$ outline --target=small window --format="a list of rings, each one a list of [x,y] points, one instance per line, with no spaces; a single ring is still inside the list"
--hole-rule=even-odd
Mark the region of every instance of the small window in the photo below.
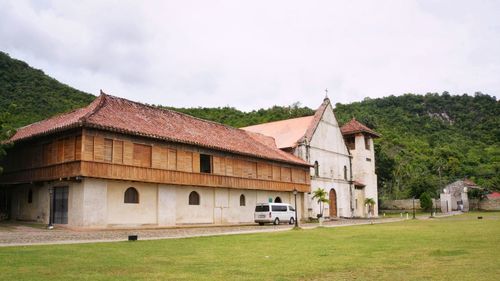
[[[246,199],[244,195],[242,193],[240,196],[240,206],[246,206]]]
[[[371,158],[366,158],[366,161],[371,162]]]
[[[292,212],[296,210],[291,206],[289,206],[289,211],[293,211]]]
[[[348,149],[353,150],[355,150],[355,136],[351,135],[351,136],[346,137],[346,144],[348,148]]]
[[[370,150],[370,138],[369,136],[365,136],[364,138],[365,142],[365,148],[366,150]]]
[[[315,161],[314,164],[314,175],[315,177],[319,177],[319,165],[318,161]]]
[[[33,200],[33,193],[31,189],[29,189],[28,194],[28,203],[31,204]]]
[[[200,197],[198,193],[194,191],[192,191],[189,195],[189,205],[200,205]]]
[[[347,180],[348,178],[347,171],[348,173],[347,166],[344,166],[344,180]]]
[[[211,173],[212,171],[212,159],[211,155],[201,154],[200,155],[200,172],[203,173]]]
[[[137,190],[133,187],[129,187],[125,192],[124,197],[124,203],[137,204],[139,203],[139,194]]]
[[[282,203],[282,201],[280,197],[276,197],[274,201],[274,203]]]

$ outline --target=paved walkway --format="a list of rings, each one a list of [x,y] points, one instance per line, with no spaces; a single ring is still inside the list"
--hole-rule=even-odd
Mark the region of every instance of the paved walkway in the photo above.
[[[266,225],[262,226],[256,225],[210,226],[201,227],[199,226],[147,229],[93,230],[73,230],[65,228],[57,228],[50,230],[44,228],[40,225],[33,225],[22,223],[0,223],[0,246],[19,246],[53,244],[64,244],[119,241],[126,241],[129,235],[138,235],[138,240],[147,240],[181,238],[222,235],[229,235],[249,233],[258,233],[290,230],[294,227],[286,224],[276,225]],[[360,219],[342,219],[331,221],[327,221],[323,223],[323,227],[334,227],[395,222],[405,220],[398,217],[396,218]],[[318,223],[301,224],[302,228],[309,229],[319,227]]]

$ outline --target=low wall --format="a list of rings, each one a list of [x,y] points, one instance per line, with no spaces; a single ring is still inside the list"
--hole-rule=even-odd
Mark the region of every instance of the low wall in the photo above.
[[[384,200],[381,202],[380,209],[383,210],[413,210],[413,199],[402,199],[400,200]],[[420,200],[419,199],[415,199],[415,209],[417,210],[421,210],[420,204]],[[440,202],[439,198],[438,200],[433,199],[433,206],[435,207],[437,202],[437,206],[439,210],[440,208]]]
[[[500,209],[500,198],[496,198],[490,199],[487,198],[480,201],[477,199],[470,199],[470,206],[471,210],[476,210],[495,211],[499,211]]]

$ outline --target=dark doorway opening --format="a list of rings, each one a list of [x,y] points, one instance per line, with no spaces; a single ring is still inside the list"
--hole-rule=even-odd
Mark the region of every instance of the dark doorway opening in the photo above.
[[[329,193],[329,213],[330,217],[337,217],[337,209],[336,194],[335,190],[332,188]]]
[[[67,187],[54,187],[53,198],[53,219],[53,223],[58,224],[67,224],[68,222],[68,196],[69,188]]]

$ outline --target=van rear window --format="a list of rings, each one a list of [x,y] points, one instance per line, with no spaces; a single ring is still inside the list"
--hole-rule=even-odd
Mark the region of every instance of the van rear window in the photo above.
[[[269,210],[269,205],[258,205],[257,207],[256,205],[255,212],[268,212]]]

